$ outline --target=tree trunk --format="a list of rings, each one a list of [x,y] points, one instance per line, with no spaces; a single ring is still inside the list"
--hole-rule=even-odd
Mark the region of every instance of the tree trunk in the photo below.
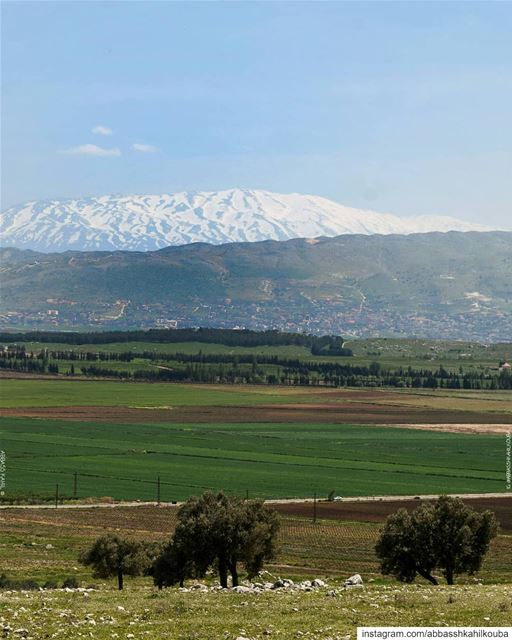
[[[239,585],[237,568],[237,564],[235,560],[234,562],[230,563],[229,568],[230,572],[232,576],[232,586],[235,587]]]
[[[448,585],[453,585],[454,583],[454,574],[453,567],[449,566],[447,566],[445,571],[445,575],[447,582]]]
[[[228,568],[227,563],[225,559],[219,558],[218,566],[219,574],[220,584],[222,588],[228,588]]]
[[[123,573],[121,569],[118,569],[118,575],[117,573],[118,581],[118,588],[119,590],[123,590]]]
[[[427,571],[420,568],[417,568],[418,573],[432,584],[434,585],[438,585],[439,584],[436,578],[433,576]]]

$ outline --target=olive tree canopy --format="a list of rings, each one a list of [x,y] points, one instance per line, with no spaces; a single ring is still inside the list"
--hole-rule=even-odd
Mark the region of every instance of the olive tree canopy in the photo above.
[[[123,590],[123,575],[137,576],[146,572],[151,562],[147,547],[144,543],[123,538],[113,534],[108,534],[97,539],[90,548],[79,557],[80,564],[93,567],[93,576],[105,579],[117,576],[119,590]]]
[[[265,561],[272,559],[275,554],[275,540],[279,525],[277,513],[258,500],[244,501],[236,497],[230,497],[221,492],[217,494],[207,492],[198,498],[191,498],[180,508],[175,533],[153,565],[154,583],[161,587],[178,583],[182,584],[187,577],[202,577],[211,566],[215,566],[219,574],[221,586],[228,587],[228,574],[231,574],[233,587],[238,585],[238,567],[241,562],[250,578],[255,576],[261,569]]]
[[[494,515],[491,511],[478,512],[464,503],[461,499],[442,496],[436,502],[422,505],[410,513],[405,509],[401,509],[388,517],[376,546],[376,552],[381,562],[381,571],[385,574],[392,574],[402,581],[412,583],[418,574],[434,584],[439,584],[434,574],[437,569],[442,572],[448,584],[453,584],[455,575],[463,573],[473,574],[480,569],[484,557],[488,550],[490,542],[497,533],[498,524]]]

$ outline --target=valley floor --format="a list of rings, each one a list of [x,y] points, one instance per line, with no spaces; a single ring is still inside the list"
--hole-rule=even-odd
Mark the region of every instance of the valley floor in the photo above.
[[[112,640],[226,640],[266,638],[336,640],[355,639],[358,625],[501,626],[512,620],[512,497],[505,485],[505,436],[512,423],[510,392],[426,392],[352,389],[338,390],[279,387],[154,384],[102,381],[3,379],[0,403],[0,437],[5,457],[6,483],[4,500],[53,501],[57,484],[60,498],[96,501],[100,495],[117,499],[154,501],[158,491],[164,505],[120,506],[116,508],[6,508],[0,510],[0,572],[12,580],[61,583],[70,576],[91,590],[0,591],[0,631],[5,637]],[[398,500],[275,503],[282,516],[278,556],[268,568],[273,575],[296,579],[323,578],[329,586],[312,592],[278,591],[258,593],[208,592],[153,589],[150,578],[126,579],[126,591],[118,594],[112,582],[100,583],[77,560],[79,554],[104,532],[118,532],[141,540],[168,541],[176,522],[176,507],[168,504],[208,489],[255,497],[326,497],[331,490],[343,496],[402,495]],[[502,525],[477,577],[459,576],[456,586],[403,585],[381,575],[374,549],[385,516],[401,507],[415,508],[421,501],[405,497],[441,493],[475,494],[470,503],[477,509],[493,509]],[[347,591],[341,588],[345,577],[360,572],[366,587]],[[498,493],[500,497],[477,498],[482,493]]]

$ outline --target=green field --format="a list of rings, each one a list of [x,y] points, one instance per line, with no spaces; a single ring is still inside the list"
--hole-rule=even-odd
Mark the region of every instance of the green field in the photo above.
[[[180,500],[208,489],[224,489],[232,493],[263,497],[306,497],[315,493],[324,498],[332,489],[342,495],[374,495],[459,492],[504,492],[503,438],[484,434],[479,436],[395,428],[330,424],[128,424],[94,423],[7,417],[0,422],[0,439],[7,454],[7,497],[32,492],[51,496],[58,482],[61,494],[71,497],[73,489],[73,474],[78,472],[78,497],[109,495],[117,499],[156,499],[156,477],[161,476],[161,496],[163,500]]]
[[[0,408],[86,406],[164,407],[171,406],[223,406],[254,405],[281,402],[299,401],[308,391],[299,387],[286,389],[269,386],[252,387],[224,386],[217,387],[162,383],[144,383],[109,381],[87,381],[59,379],[38,380],[20,379],[7,379],[1,381]]]
[[[286,403],[357,402],[360,390],[340,391],[333,389],[318,387],[259,385],[208,385],[100,380],[68,379],[62,377],[42,379],[13,378],[0,380],[0,409],[79,406],[88,407],[145,407],[152,408],[208,406],[219,407],[255,406]],[[500,391],[397,389],[388,390],[387,394],[375,388],[372,403],[413,406],[429,408],[443,408],[456,411],[477,410],[484,412],[512,412],[511,395],[509,391]]]

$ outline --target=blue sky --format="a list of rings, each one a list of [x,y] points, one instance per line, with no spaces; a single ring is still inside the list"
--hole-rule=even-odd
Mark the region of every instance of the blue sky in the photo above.
[[[405,215],[444,214],[511,228],[512,210],[512,2],[471,2],[104,2],[4,2],[2,9],[2,208],[27,200],[119,193],[150,193],[239,187],[320,194],[348,205]]]

